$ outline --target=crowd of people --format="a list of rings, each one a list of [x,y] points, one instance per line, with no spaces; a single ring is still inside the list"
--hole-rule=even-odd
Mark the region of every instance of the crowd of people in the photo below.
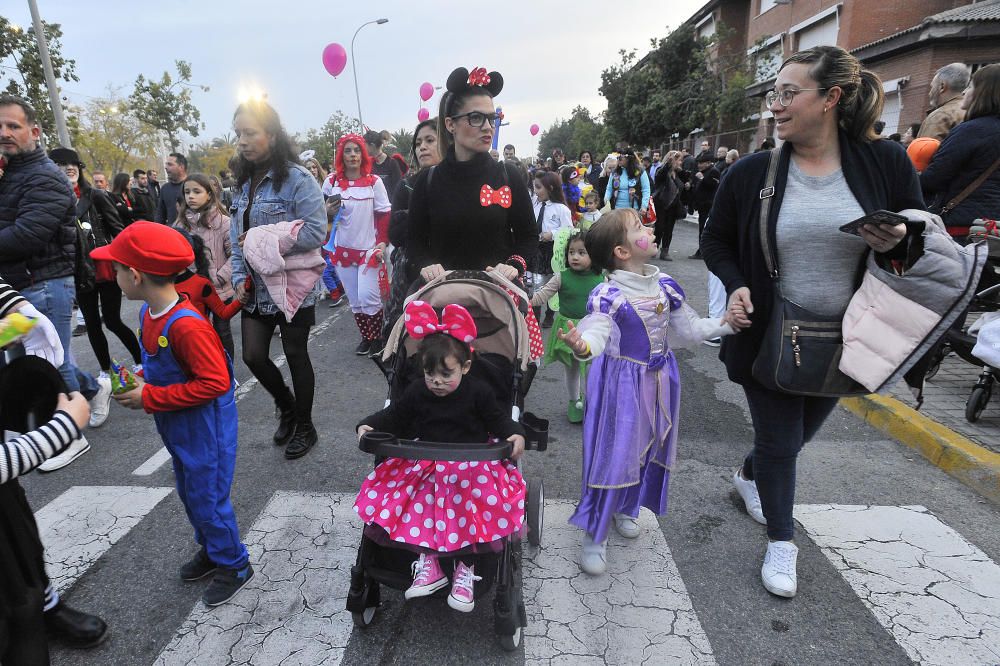
[[[525,485],[516,466],[526,434],[472,375],[476,326],[467,309],[450,304],[441,312],[405,297],[452,270],[482,271],[527,293],[526,323],[533,362],[565,366],[568,422],[582,423],[583,469],[580,500],[570,521],[583,532],[579,566],[593,576],[605,572],[609,530],[634,540],[642,506],[662,516],[678,447],[681,380],[674,348],[702,343],[718,346],[729,375],[746,393],[755,432],[753,447],[732,478],[750,516],[768,529],[761,579],[771,593],[789,598],[797,593],[793,508],[796,458],[834,408],[835,396],[795,394],[764,382],[755,366],[781,298],[827,317],[842,316],[857,287],[858,268],[870,253],[887,262],[912,262],[918,228],[935,223],[927,208],[953,199],[993,164],[978,187],[945,212],[948,231],[962,243],[972,220],[1000,210],[1000,66],[942,68],[931,87],[932,114],[904,137],[880,138],[881,83],[853,57],[837,47],[814,47],[786,59],[767,98],[780,147],[770,137],[751,155],[703,141],[697,150],[638,150],[622,142],[606,156],[583,150],[572,163],[559,148],[543,159],[521,161],[513,145],[492,151],[501,74],[459,67],[450,74],[436,116],[416,125],[411,146],[389,147],[383,133],[346,134],[338,139],[332,164],[319,164],[312,149],[299,153],[275,109],[262,100],[242,103],[231,118],[238,146],[229,168],[216,176],[189,172],[184,154],[171,153],[165,162],[166,183],[151,169],[89,178],[79,155],[68,147],[42,151],[35,111],[21,98],[0,95],[0,315],[19,310],[41,322],[23,341],[26,351],[48,357],[65,392],[51,421],[0,447],[0,662],[13,665],[45,663],[45,629],[77,646],[98,644],[107,634],[103,620],[62,604],[45,574],[37,528],[15,478],[32,470],[58,471],[89,450],[84,431],[108,420],[111,402],[152,413],[173,461],[179,494],[199,548],[178,573],[185,581],[213,576],[203,598],[210,607],[231,600],[254,576],[229,497],[237,446],[232,318],[240,314],[242,360],[275,402],[277,422],[272,440],[290,461],[306,455],[321,439],[312,419],[316,381],[308,345],[319,299],[349,304],[360,336],[356,354],[379,356],[397,319],[418,342],[422,376],[390,407],[357,421],[358,436],[377,428],[413,439],[478,443],[492,435],[512,442],[512,460],[475,469],[475,464],[424,465],[400,459],[383,460],[361,486],[355,510],[384,542],[418,553],[406,599],[429,595],[450,583],[441,559],[455,559],[448,605],[462,612],[473,609],[476,554],[523,525]],[[688,303],[683,287],[667,273],[675,222],[696,214],[700,244],[694,255],[708,266],[709,317],[700,317]],[[99,367],[96,376],[78,368],[70,351],[74,302],[79,308]],[[112,394],[112,364],[105,328],[127,349],[135,387]],[[839,232],[839,226],[877,210],[899,212],[909,223],[863,226],[857,236]],[[143,302],[137,335],[121,318],[122,297]],[[268,351],[276,329],[279,333],[292,384],[288,386]],[[941,144],[930,152],[913,150],[924,138]]]

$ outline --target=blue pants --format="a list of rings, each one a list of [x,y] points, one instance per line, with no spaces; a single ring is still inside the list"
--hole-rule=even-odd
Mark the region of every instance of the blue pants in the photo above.
[[[89,374],[81,371],[74,363],[71,352],[73,299],[75,298],[75,285],[73,276],[68,276],[39,282],[32,286],[20,290],[21,295],[52,322],[64,350],[64,362],[58,370],[70,391],[79,391],[89,400],[97,394],[99,388],[95,378]]]
[[[330,253],[324,251],[323,254],[325,260],[326,266],[322,275],[324,285],[330,293],[334,293],[339,292],[342,296],[344,292],[343,286],[339,278]]]

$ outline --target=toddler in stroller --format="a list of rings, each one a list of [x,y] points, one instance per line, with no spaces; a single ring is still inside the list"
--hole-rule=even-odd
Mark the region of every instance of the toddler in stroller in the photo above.
[[[393,361],[386,373],[390,383],[390,401],[386,408],[361,420],[357,428],[362,450],[384,458],[364,482],[354,507],[366,525],[347,603],[358,625],[369,624],[378,605],[380,583],[404,590],[406,599],[428,596],[449,585],[448,571],[453,569],[448,606],[465,613],[473,610],[476,598],[496,584],[495,627],[503,646],[511,650],[519,643],[520,631],[526,622],[512,546],[527,521],[530,541],[537,543],[541,519],[541,483],[531,493],[514,462],[525,448],[525,432],[530,433],[531,448],[545,448],[545,422],[520,414],[521,382],[528,352],[523,316],[506,293],[481,273],[466,279],[453,273],[433,281],[407,305],[403,319],[394,327],[383,359]],[[441,304],[450,294],[464,304]],[[490,304],[504,311],[496,317],[487,310]],[[499,399],[511,395],[507,413]],[[469,344],[482,345],[474,354]],[[501,441],[490,445],[490,435]],[[442,312],[440,321],[432,303]]]

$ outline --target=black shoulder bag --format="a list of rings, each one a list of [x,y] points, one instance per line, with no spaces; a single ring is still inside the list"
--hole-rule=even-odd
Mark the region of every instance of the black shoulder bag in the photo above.
[[[784,298],[782,294],[776,257],[770,245],[768,230],[768,219],[779,160],[780,147],[771,151],[765,186],[760,192],[761,201],[759,223],[760,240],[768,272],[773,281],[773,300],[770,317],[761,347],[752,367],[753,378],[766,388],[790,394],[821,397],[842,397],[868,394],[866,389],[838,369],[843,349],[842,317],[816,314]]]

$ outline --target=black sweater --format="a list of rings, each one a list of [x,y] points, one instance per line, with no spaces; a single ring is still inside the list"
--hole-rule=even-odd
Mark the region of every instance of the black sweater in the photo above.
[[[495,396],[486,384],[466,374],[455,392],[440,397],[433,394],[421,379],[414,380],[404,391],[400,398],[388,407],[365,418],[358,425],[369,425],[377,431],[391,433],[402,439],[420,439],[432,442],[455,443],[486,443],[489,434],[504,439],[514,434],[524,435],[523,427],[502,410]]]
[[[774,296],[774,281],[768,274],[759,237],[760,192],[764,186],[770,151],[745,156],[733,164],[723,176],[701,239],[701,250],[708,269],[722,281],[729,295],[741,287],[749,287],[754,308],[751,327],[735,335],[724,338],[720,354],[731,380],[741,384],[752,383],[752,365],[760,348],[769,318]],[[925,209],[917,175],[901,144],[891,141],[856,142],[841,131],[840,141],[842,169],[848,186],[866,214],[878,210]],[[776,248],[776,226],[787,178],[792,145],[782,147],[768,223],[771,245]],[[905,252],[907,244],[904,240],[889,257]],[[816,201],[817,211],[838,203]],[[864,275],[859,266],[858,281]]]
[[[531,202],[526,188],[520,186],[521,175],[492,159],[488,153],[478,154],[467,162],[458,162],[452,149],[440,164],[419,174],[416,179],[409,203],[407,253],[414,266],[420,268],[439,263],[446,269],[482,270],[486,267],[506,262],[522,270],[520,263],[507,261],[514,255],[521,256],[530,267],[537,251],[538,234]],[[480,202],[480,190],[485,183],[495,190],[507,184],[512,192],[512,203],[508,209],[495,204],[483,207]],[[428,188],[428,174],[433,174]]]

